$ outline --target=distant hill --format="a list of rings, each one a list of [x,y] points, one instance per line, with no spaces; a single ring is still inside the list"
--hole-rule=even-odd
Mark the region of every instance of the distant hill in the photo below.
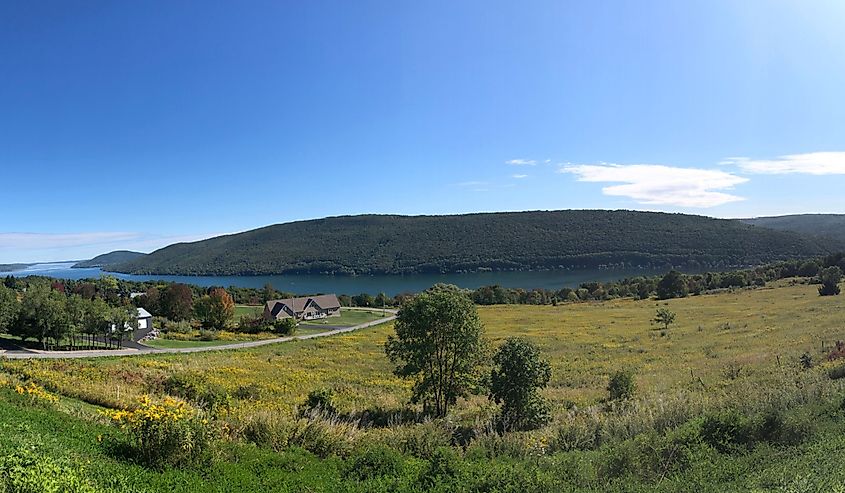
[[[119,264],[134,261],[146,255],[142,253],[130,251],[120,250],[100,255],[92,259],[79,262],[72,266],[74,268],[93,268],[97,267],[102,268],[107,268]]]
[[[34,264],[25,264],[18,263],[14,264],[0,264],[0,272],[14,272],[27,269],[29,267]]]
[[[788,231],[806,235],[812,235],[830,238],[845,243],[845,215],[839,214],[803,214],[801,215],[794,215],[741,219],[745,223],[781,231]]]
[[[223,275],[250,275],[296,273],[360,274],[399,274],[453,272],[488,270],[543,270],[610,266],[643,267],[686,266],[703,268],[753,265],[775,260],[815,256],[839,249],[842,245],[800,235],[751,226],[737,221],[689,215],[629,211],[571,210],[431,216],[366,215],[334,217],[281,224],[196,242],[175,244],[111,268],[119,272],[142,274]]]

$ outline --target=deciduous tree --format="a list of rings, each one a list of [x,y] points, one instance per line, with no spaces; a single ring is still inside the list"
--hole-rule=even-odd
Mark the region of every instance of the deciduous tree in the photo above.
[[[395,335],[389,336],[385,346],[386,354],[395,365],[394,373],[398,376],[414,380],[412,402],[422,402],[424,409],[438,416],[444,416],[459,397],[465,396],[478,381],[480,366],[485,356],[485,344],[482,337],[483,329],[474,305],[467,295],[455,291],[441,290],[436,292],[426,292],[407,302],[400,309],[395,327]]]
[[[551,375],[551,368],[549,362],[541,359],[537,346],[522,338],[510,338],[498,349],[493,358],[494,367],[491,372],[490,399],[501,405],[500,424],[503,430],[527,430],[539,428],[547,424],[550,418],[550,408],[538,391],[548,385]]]
[[[210,293],[200,298],[195,305],[195,313],[197,318],[205,328],[223,329],[230,323],[234,316],[234,310],[235,306],[231,296],[222,288],[214,288]]]

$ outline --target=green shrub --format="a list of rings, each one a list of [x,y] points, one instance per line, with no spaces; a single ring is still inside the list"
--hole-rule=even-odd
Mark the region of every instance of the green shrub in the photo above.
[[[321,388],[310,391],[304,404],[305,411],[311,413],[316,412],[328,415],[337,415],[337,410],[334,404],[334,391],[328,388]]]
[[[112,420],[126,430],[131,438],[131,452],[138,461],[152,468],[161,469],[168,467],[195,467],[209,461],[213,433],[208,421],[182,401],[166,398],[162,403],[155,403],[145,396],[136,410],[130,411],[113,411],[108,413]]]
[[[204,328],[199,330],[199,337],[198,337],[200,341],[214,341],[219,338],[218,331]]]
[[[381,444],[375,444],[367,447],[362,451],[354,455],[348,463],[345,473],[345,477],[358,481],[364,481],[375,478],[387,476],[396,478],[402,475],[404,467],[404,460],[401,454],[393,449]]]
[[[700,434],[703,441],[720,452],[725,453],[733,452],[752,443],[754,436],[754,426],[751,420],[735,409],[732,409],[705,416],[701,424]]]
[[[50,457],[22,447],[17,451],[4,457],[0,457],[0,492],[7,493],[92,493],[96,491],[85,478],[85,471],[79,467],[65,462],[57,461]]]
[[[273,323],[273,328],[276,333],[283,336],[291,336],[296,333],[297,325],[297,321],[293,318],[285,318],[283,319],[275,320]]]
[[[441,483],[450,481],[457,477],[461,471],[461,461],[458,455],[454,449],[450,447],[438,447],[428,460],[428,463],[419,478],[419,482],[425,487],[430,488]]]
[[[620,370],[612,374],[609,380],[607,389],[609,393],[609,397],[611,401],[618,400],[627,400],[634,396],[636,389],[633,372]]]

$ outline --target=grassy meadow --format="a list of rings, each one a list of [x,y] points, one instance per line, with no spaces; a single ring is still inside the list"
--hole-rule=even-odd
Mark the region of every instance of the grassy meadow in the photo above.
[[[845,338],[845,297],[819,297],[813,285],[784,283],[780,286],[663,301],[620,300],[550,306],[504,305],[478,308],[493,345],[512,335],[524,336],[538,344],[553,367],[552,381],[544,393],[562,414],[566,407],[592,405],[604,397],[608,374],[619,369],[633,369],[640,394],[666,395],[679,390],[707,393],[714,390],[775,381],[781,374],[779,365],[794,368],[805,351],[820,357],[823,343],[829,348],[838,338]],[[261,388],[262,399],[244,405],[292,411],[314,388],[333,387],[341,408],[350,412],[374,407],[399,408],[408,398],[409,384],[393,376],[382,346],[393,325],[388,324],[371,329],[317,340],[300,341],[251,349],[186,355],[159,355],[89,360],[39,360],[6,362],[7,368],[67,395],[120,407],[131,406],[135,398],[154,389],[155,384],[175,372],[196,372],[234,393],[240,386],[253,385]],[[658,306],[667,306],[677,314],[677,322],[667,332],[650,323]]]
[[[206,474],[238,477],[252,485],[262,467],[252,463],[299,461],[301,469],[289,469],[269,491],[300,491],[306,484],[312,491],[437,491],[438,482],[422,485],[413,482],[431,471],[440,446],[454,445],[460,429],[470,430],[475,439],[454,450],[463,475],[503,474],[524,474],[525,484],[461,487],[449,482],[439,491],[538,491],[582,489],[586,491],[638,491],[721,488],[727,491],[821,491],[843,479],[828,456],[841,446],[845,420],[840,409],[844,381],[827,378],[834,364],[825,360],[834,342],[845,337],[845,296],[819,297],[814,285],[788,280],[765,287],[663,301],[630,299],[548,306],[504,305],[478,308],[492,345],[516,334],[536,342],[552,366],[552,382],[543,392],[552,404],[553,423],[538,431],[499,436],[484,427],[496,410],[482,394],[461,401],[446,423],[402,421],[399,411],[408,407],[410,383],[396,378],[382,348],[392,324],[326,338],[231,351],[81,360],[2,361],[0,382],[32,382],[61,397],[64,419],[39,408],[44,421],[75,419],[71,430],[78,435],[84,426],[92,426],[92,437],[106,433],[97,409],[134,409],[144,394],[163,400],[172,379],[196,379],[227,394],[226,403],[214,409],[230,461],[244,462],[244,470],[219,464]],[[754,423],[776,409],[779,438],[734,452],[702,446],[678,465],[674,447],[667,457],[665,444],[685,443],[689,428],[703,426],[700,417],[734,409]],[[338,412],[347,417],[397,413],[389,426],[303,417],[300,411],[310,391],[322,388],[333,389]],[[401,470],[349,482],[344,467],[352,467],[359,451],[375,446],[386,446],[403,454]],[[635,400],[621,407],[606,403],[608,375],[617,370],[633,371],[637,387]],[[667,330],[650,323],[658,307],[667,307],[677,314],[677,322]],[[12,397],[0,392],[0,414],[15,415],[22,413]],[[145,469],[133,466],[144,484],[174,484]],[[171,481],[200,481],[193,472],[171,472]],[[800,370],[799,357],[808,352],[817,366],[811,370]],[[812,470],[806,489],[794,482]],[[537,488],[523,487],[536,479]],[[104,465],[116,461],[110,454]]]

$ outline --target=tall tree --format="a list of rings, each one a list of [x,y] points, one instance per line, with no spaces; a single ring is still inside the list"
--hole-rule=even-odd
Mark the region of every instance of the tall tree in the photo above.
[[[397,376],[414,380],[412,402],[421,402],[425,410],[433,412],[436,416],[444,416],[459,397],[464,397],[478,380],[480,367],[484,358],[486,345],[482,337],[483,329],[474,305],[467,295],[456,291],[441,290],[434,292],[426,292],[407,302],[400,309],[395,327],[395,335],[389,336],[385,346],[386,354],[396,366],[394,372]]]
[[[193,293],[190,287],[184,284],[176,283],[168,286],[161,295],[160,303],[162,312],[169,319],[175,321],[180,321],[189,319],[193,312]]]
[[[16,291],[0,284],[0,333],[4,333],[7,332],[18,316],[19,308],[19,304]]]
[[[837,266],[832,266],[820,270],[818,275],[821,285],[818,290],[821,296],[840,295],[840,289],[839,284],[842,278],[842,270]]]
[[[41,343],[43,348],[47,350],[47,340],[51,338],[58,342],[65,334],[67,328],[66,305],[66,298],[63,294],[53,290],[49,286],[37,284],[29,287],[22,300],[18,320],[10,333],[23,338],[35,338]]]
[[[679,271],[671,270],[661,279],[657,285],[657,293],[658,299],[680,298],[685,297],[688,293],[688,289],[684,277]]]
[[[222,288],[213,288],[210,293],[200,298],[195,305],[195,312],[197,319],[201,322],[203,326],[218,329],[224,329],[234,317],[234,310],[235,306],[232,298],[226,290]]]
[[[494,368],[491,373],[490,399],[501,405],[500,425],[503,430],[526,430],[535,429],[547,424],[551,417],[548,405],[538,391],[547,386],[551,377],[551,368],[549,362],[541,359],[539,348],[523,338],[509,338],[498,350],[493,357]]]

